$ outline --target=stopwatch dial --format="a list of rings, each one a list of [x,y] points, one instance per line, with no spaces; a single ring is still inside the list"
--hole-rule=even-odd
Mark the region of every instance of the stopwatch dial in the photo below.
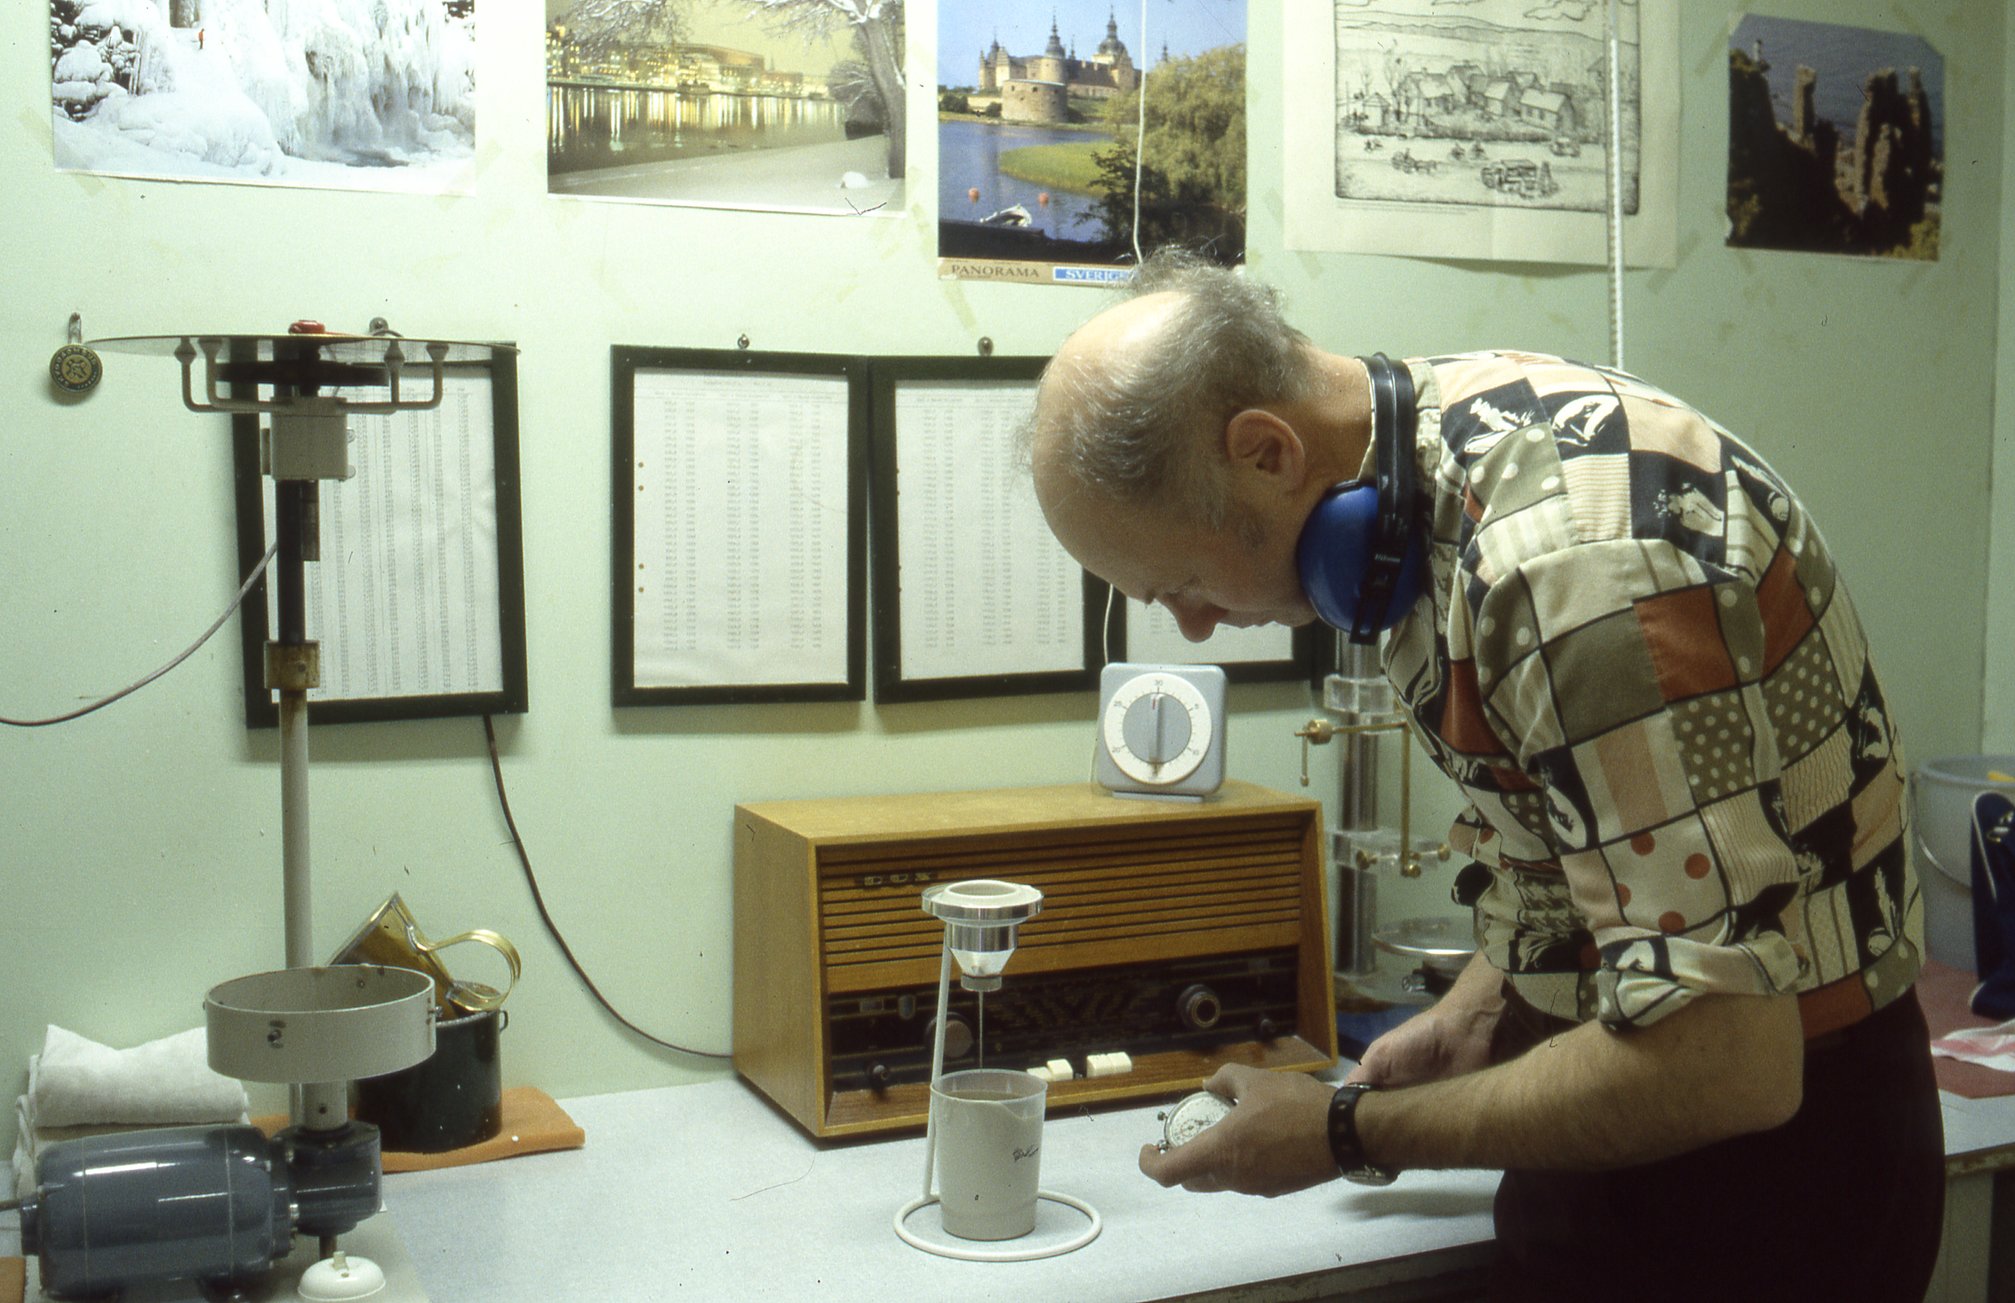
[[[1164,1118],[1164,1148],[1177,1147],[1191,1140],[1227,1115],[1233,1107],[1232,1102],[1210,1091],[1200,1090],[1184,1098],[1168,1111]]]

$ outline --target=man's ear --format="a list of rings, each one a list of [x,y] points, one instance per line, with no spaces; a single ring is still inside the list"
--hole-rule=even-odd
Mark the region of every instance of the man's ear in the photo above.
[[[1263,408],[1248,408],[1235,413],[1227,422],[1224,433],[1226,457],[1235,472],[1244,471],[1279,480],[1290,487],[1299,483],[1306,469],[1307,451],[1300,437],[1289,423],[1276,414]]]

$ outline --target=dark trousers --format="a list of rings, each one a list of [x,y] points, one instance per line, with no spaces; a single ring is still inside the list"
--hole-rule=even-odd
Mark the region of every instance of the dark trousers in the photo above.
[[[1852,1027],[1808,1043],[1802,1107],[1785,1125],[1647,1165],[1599,1173],[1507,1171],[1494,1206],[1498,1247],[1493,1300],[1847,1300],[1920,1303],[1933,1270],[1941,1234],[1944,1192],[1943,1131],[1923,1014],[1913,991]],[[1517,1050],[1516,1040],[1563,1027],[1517,1003],[1498,1039],[1501,1051]]]

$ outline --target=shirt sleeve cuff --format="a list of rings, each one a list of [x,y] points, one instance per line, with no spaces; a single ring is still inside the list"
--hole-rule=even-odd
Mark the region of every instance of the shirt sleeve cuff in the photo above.
[[[1802,964],[1789,942],[1781,935],[1767,934],[1729,945],[1711,945],[1676,937],[1635,936],[1610,942],[1601,947],[1602,966],[1596,977],[1597,1017],[1610,1028],[1639,1027],[1653,1024],[1703,994],[1772,995],[1794,991]]]

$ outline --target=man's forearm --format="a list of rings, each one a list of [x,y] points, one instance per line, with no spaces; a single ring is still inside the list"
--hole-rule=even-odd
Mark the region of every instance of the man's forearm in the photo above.
[[[1504,1009],[1503,976],[1486,958],[1483,950],[1478,948],[1450,988],[1437,1003],[1436,1007],[1445,1014],[1473,1020],[1487,1020],[1492,1027]]]
[[[1649,1027],[1618,1034],[1588,1023],[1541,1044],[1515,1060],[1463,1076],[1368,1095],[1358,1104],[1357,1121],[1365,1152],[1376,1163],[1403,1168],[1597,1169],[1638,1164],[1678,1154],[1718,1140],[1779,1125],[1796,1111],[1802,1084],[1803,1040],[1795,1002],[1791,997],[1704,996]]]

